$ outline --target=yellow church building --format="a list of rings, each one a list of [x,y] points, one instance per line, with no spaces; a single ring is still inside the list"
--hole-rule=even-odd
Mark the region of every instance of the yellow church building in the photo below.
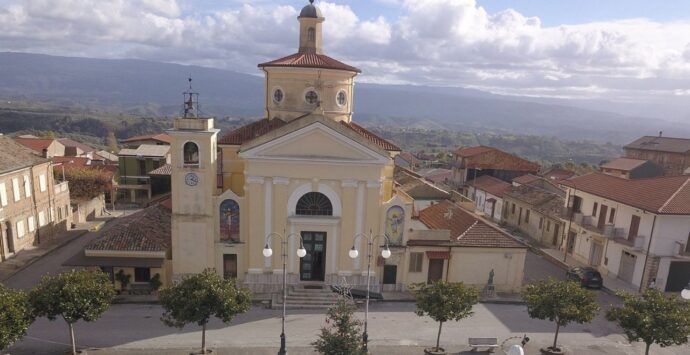
[[[184,117],[174,120],[174,127],[166,132],[171,136],[172,198],[172,281],[211,267],[227,277],[234,277],[255,292],[270,292],[280,289],[283,275],[280,236],[287,237],[287,282],[291,285],[315,283],[365,285],[367,265],[367,236],[386,235],[392,255],[387,260],[380,257],[386,238],[377,238],[372,267],[372,289],[379,290],[383,283],[390,289],[400,290],[413,281],[428,281],[427,275],[419,276],[433,264],[437,278],[453,279],[448,250],[454,245],[448,233],[413,233],[413,226],[422,222],[413,220],[413,199],[395,190],[393,158],[400,152],[400,148],[353,122],[353,100],[354,80],[361,70],[325,55],[322,48],[322,27],[325,20],[317,6],[308,3],[298,17],[300,29],[298,53],[258,65],[265,75],[265,118],[220,136],[212,118],[198,117],[195,94],[189,93]],[[507,235],[499,235],[506,240],[505,249],[488,249],[502,264],[494,268],[517,269],[502,280],[509,290],[521,285],[525,248]],[[416,241],[414,256],[406,246],[415,235],[427,235],[426,239],[443,234],[444,245]],[[271,234],[270,246],[275,252],[269,257],[264,257],[263,251]],[[302,244],[308,254],[301,258],[296,253]],[[353,259],[348,254],[353,247],[359,251],[359,257]],[[435,252],[423,254],[427,243]],[[507,258],[506,250],[520,257]],[[483,281],[490,268],[481,275]],[[419,228],[434,229],[428,225]]]

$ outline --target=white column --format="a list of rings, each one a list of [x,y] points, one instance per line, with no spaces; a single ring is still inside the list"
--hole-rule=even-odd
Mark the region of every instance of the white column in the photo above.
[[[365,182],[360,182],[357,187],[356,211],[355,212],[355,233],[360,235],[364,233],[363,228],[365,209],[364,211],[365,187]],[[360,237],[355,239],[355,247],[360,253],[360,257],[353,259],[354,266],[354,270],[361,270],[361,259],[366,256],[366,252],[361,248],[362,242],[362,237]]]
[[[337,271],[337,263],[336,263],[338,255],[337,250],[340,248],[339,244],[338,231],[339,229],[336,225],[333,229],[332,227],[333,232],[332,237],[332,241],[327,243],[331,245],[330,249],[330,265],[331,273],[336,273]]]
[[[273,232],[272,219],[272,182],[265,180],[263,186],[264,184],[264,236],[265,236]],[[280,257],[281,247],[279,238],[273,238],[271,247],[276,251],[273,255],[274,256]],[[272,258],[265,258],[265,268],[272,268]]]

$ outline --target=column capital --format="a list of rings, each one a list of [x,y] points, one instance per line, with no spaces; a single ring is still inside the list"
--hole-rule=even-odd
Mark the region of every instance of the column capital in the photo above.
[[[356,188],[358,185],[358,181],[353,179],[347,179],[341,181],[341,187],[350,188]]]
[[[290,183],[290,179],[286,177],[274,177],[272,178],[274,186],[275,185],[287,185]]]
[[[265,178],[261,176],[247,176],[246,179],[246,183],[249,184],[264,184],[265,182]]]
[[[367,182],[367,188],[380,188],[382,187],[382,183],[381,180],[376,181],[374,180],[370,180],[368,181]]]

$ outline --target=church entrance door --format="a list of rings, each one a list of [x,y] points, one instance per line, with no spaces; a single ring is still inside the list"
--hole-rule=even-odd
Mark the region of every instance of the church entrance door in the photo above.
[[[306,256],[300,259],[300,281],[324,281],[325,277],[325,266],[326,244],[326,232],[302,232],[301,234],[304,246],[307,252]]]

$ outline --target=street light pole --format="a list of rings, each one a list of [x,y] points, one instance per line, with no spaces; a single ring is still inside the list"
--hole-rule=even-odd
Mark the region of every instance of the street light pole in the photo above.
[[[372,236],[371,230],[368,237],[362,234],[356,234],[353,240],[353,245],[348,255],[353,259],[357,258],[359,253],[355,247],[354,242],[359,238],[363,237],[367,239],[367,254],[368,259],[367,266],[367,286],[366,291],[365,314],[363,341],[364,351],[368,353],[368,315],[370,295],[370,288],[371,266],[373,244],[376,239],[383,237],[385,241],[385,249],[380,253],[384,259],[390,258],[391,254],[389,247],[389,238],[384,235],[380,235]]]
[[[285,326],[286,310],[286,305],[287,291],[286,287],[287,275],[286,267],[287,255],[287,244],[290,237],[296,234],[283,235],[273,232],[266,236],[265,245],[263,252],[264,257],[272,257],[272,250],[270,247],[271,241],[273,236],[278,236],[281,240],[281,253],[283,268],[282,293],[282,301],[283,305],[282,310],[281,331],[280,338],[281,346],[278,355],[287,355],[286,344]],[[300,258],[304,257],[306,254],[301,236],[300,236],[300,247],[297,251],[297,256]]]

